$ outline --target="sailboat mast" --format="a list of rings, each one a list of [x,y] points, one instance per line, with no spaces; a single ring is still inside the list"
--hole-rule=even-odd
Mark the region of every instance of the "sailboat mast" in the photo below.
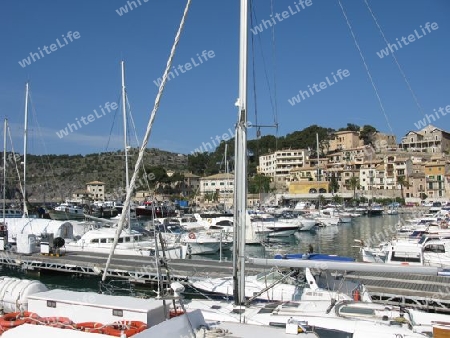
[[[235,251],[233,257],[233,269],[234,293],[235,305],[245,304],[245,259],[247,196],[247,60],[248,10],[248,0],[241,0],[240,5],[240,45],[239,68],[239,97],[236,104],[238,107],[238,119],[236,127],[235,148],[235,166],[234,189],[234,243]]]
[[[5,117],[4,124],[4,140],[3,159],[3,221],[4,225],[6,221],[6,215],[5,217],[6,209],[6,146],[7,140],[6,136],[7,130],[7,120]]]
[[[317,181],[320,181],[320,165],[319,148],[319,137],[317,132],[316,135],[316,139],[317,155]]]
[[[27,141],[28,119],[28,110],[29,88],[29,84],[27,81],[26,85],[25,104],[25,111],[24,116],[25,114],[24,129],[24,157],[23,162],[24,170],[23,177],[24,175],[23,182],[23,217],[28,217],[28,211],[26,203],[26,171],[27,149]]]
[[[126,104],[126,99],[125,76],[125,67],[123,59],[121,62],[122,94],[122,104],[123,122],[124,144],[125,169],[126,193],[129,189],[129,176],[128,159],[128,155],[127,132],[127,127]],[[129,224],[129,231],[131,234],[130,212],[128,207],[127,210],[122,211],[127,213],[126,216],[128,220]]]

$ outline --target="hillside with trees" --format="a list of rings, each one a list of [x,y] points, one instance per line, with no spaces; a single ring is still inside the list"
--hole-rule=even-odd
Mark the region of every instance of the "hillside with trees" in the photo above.
[[[285,136],[276,137],[272,135],[268,135],[248,141],[248,172],[250,177],[256,175],[259,158],[259,156],[269,154],[277,150],[286,149],[310,149],[312,156],[316,156],[316,134],[318,134],[319,140],[319,151],[322,155],[328,151],[328,143],[336,131],[360,131],[360,137],[364,142],[364,144],[371,144],[373,134],[378,131],[373,126],[365,125],[361,127],[354,124],[348,123],[346,127],[340,128],[337,130],[316,125],[312,125],[300,131],[296,131]],[[212,152],[197,153],[188,157],[188,170],[193,173],[202,176],[212,175],[221,172],[225,172],[225,165],[224,156],[226,143],[228,154],[234,153],[234,138],[228,141],[222,141],[220,145]],[[228,155],[229,170],[232,171],[233,165],[233,155]]]
[[[63,201],[78,190],[84,190],[88,181],[103,181],[106,185],[106,193],[119,198],[124,195],[125,187],[125,164],[123,151],[84,155],[27,155],[27,194],[28,200],[49,201]],[[148,149],[144,157],[144,166],[140,170],[135,190],[155,190],[157,193],[179,195],[183,174],[189,172],[201,176],[207,176],[226,171],[225,150],[227,144],[227,155],[228,171],[233,172],[234,139],[227,141],[223,141],[214,151],[197,153],[190,155],[178,154],[156,149]],[[360,138],[364,140],[364,144],[370,144],[372,135],[377,131],[374,127],[366,125],[361,127],[354,124],[348,123],[346,127],[336,130],[315,125],[310,126],[300,131],[295,131],[287,135],[278,137],[271,135],[264,136],[248,141],[248,154],[249,192],[252,193],[269,190],[270,179],[261,175],[257,175],[258,157],[282,149],[311,149],[311,156],[316,156],[316,133],[320,138],[319,153],[327,152],[328,142],[336,131],[350,130],[361,132]],[[6,177],[7,183],[5,189],[7,199],[18,200],[22,198],[18,175],[23,179],[23,157],[16,154],[17,160],[13,161],[14,157],[10,152],[7,156]],[[137,159],[138,148],[132,148],[129,152],[129,165],[130,179]],[[168,171],[172,171],[172,175],[168,175]]]

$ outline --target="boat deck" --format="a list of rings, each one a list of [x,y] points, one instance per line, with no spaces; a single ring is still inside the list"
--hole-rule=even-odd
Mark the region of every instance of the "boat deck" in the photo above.
[[[374,301],[394,305],[402,304],[435,311],[450,313],[450,277],[436,276],[429,276],[393,273],[377,273],[351,272],[346,274],[346,278],[360,281],[365,284],[371,294]],[[103,274],[107,258],[107,254],[89,253],[69,253],[59,256],[45,256],[39,253],[27,255],[13,253],[2,251],[0,255],[0,263],[9,267],[18,268],[23,271],[36,271],[43,273],[50,271],[80,275],[99,276]],[[133,283],[152,285],[158,281],[158,268],[154,258],[133,256],[114,256],[107,272],[108,277],[116,279],[126,279]],[[186,283],[191,280],[196,280],[209,277],[226,277],[232,275],[232,261],[224,261],[192,259],[167,261],[171,279]],[[246,264],[247,275],[257,274],[265,270],[260,266]],[[166,270],[162,268],[162,280],[166,279]]]

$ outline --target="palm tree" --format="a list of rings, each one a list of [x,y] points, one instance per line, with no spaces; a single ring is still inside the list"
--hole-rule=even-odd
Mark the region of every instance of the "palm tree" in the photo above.
[[[356,190],[359,186],[359,181],[357,177],[353,176],[348,180],[348,185],[353,191],[353,197],[354,201],[356,197]]]
[[[401,197],[404,201],[404,187],[408,188],[410,187],[410,183],[407,180],[405,176],[398,176],[397,179],[397,184],[400,185],[401,193]]]

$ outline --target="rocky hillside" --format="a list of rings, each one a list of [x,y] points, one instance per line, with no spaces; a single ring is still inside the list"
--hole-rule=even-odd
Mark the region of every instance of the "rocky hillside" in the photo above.
[[[125,186],[125,172],[124,151],[116,151],[97,154],[81,155],[44,155],[40,156],[32,155],[27,155],[27,194],[29,202],[38,201],[62,201],[71,196],[77,190],[84,190],[88,181],[101,181],[106,183],[106,193],[111,193],[122,191]],[[187,155],[173,153],[155,149],[148,149],[144,157],[144,166],[146,174],[153,171],[161,172],[161,168],[178,172],[185,171],[187,166]],[[8,153],[6,159],[6,189],[7,199],[18,200],[21,195],[17,170],[23,183],[23,156],[16,155],[16,160],[12,154]],[[138,149],[130,149],[129,154],[129,167],[130,179],[134,169],[134,165],[137,159]],[[140,176],[145,175],[142,169]],[[1,159],[3,165],[3,153]]]

